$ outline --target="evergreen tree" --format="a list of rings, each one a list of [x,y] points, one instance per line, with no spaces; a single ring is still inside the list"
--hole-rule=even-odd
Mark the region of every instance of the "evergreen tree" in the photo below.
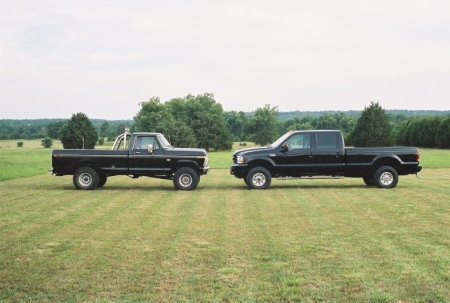
[[[71,119],[63,127],[61,131],[61,141],[65,149],[90,149],[94,149],[99,137],[97,132],[95,128],[87,116],[83,113],[76,113],[78,114],[73,114]]]
[[[355,127],[349,136],[348,143],[356,147],[392,146],[394,141],[392,134],[392,127],[389,121],[389,118],[385,111],[378,102],[371,102],[370,106],[364,108],[359,119],[358,119]]]
[[[435,139],[435,140],[437,147],[442,148],[450,148],[450,116],[446,116],[448,117],[441,119],[441,122],[436,132]]]

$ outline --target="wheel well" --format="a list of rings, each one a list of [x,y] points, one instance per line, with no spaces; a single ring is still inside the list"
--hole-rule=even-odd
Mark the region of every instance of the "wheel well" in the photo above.
[[[80,162],[75,164],[73,168],[73,173],[75,173],[79,168],[84,167],[90,167],[96,170],[99,175],[101,174],[101,170],[97,166],[90,162]]]
[[[249,171],[255,167],[263,167],[269,171],[272,176],[273,176],[273,165],[270,163],[266,161],[256,160],[258,161],[253,161],[248,164],[248,171]]]
[[[179,169],[183,167],[188,167],[192,169],[198,173],[198,167],[199,167],[196,163],[190,162],[178,162],[174,169],[174,173]]]
[[[392,167],[396,170],[398,170],[398,166],[400,165],[399,161],[393,158],[380,158],[373,163],[374,172],[379,168],[383,166],[388,166]]]

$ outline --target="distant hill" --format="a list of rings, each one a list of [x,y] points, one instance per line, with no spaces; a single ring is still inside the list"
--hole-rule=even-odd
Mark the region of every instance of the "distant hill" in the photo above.
[[[342,114],[356,117],[360,116],[362,111],[294,111],[290,112],[279,112],[279,119],[284,120],[296,117],[302,118],[306,116],[317,117],[327,114],[333,115],[338,114]],[[386,110],[386,114],[394,116],[400,115],[404,115],[407,119],[409,117],[430,116],[435,116],[450,115],[450,111],[422,110]]]
[[[45,125],[49,123],[61,121],[69,120],[69,118],[64,119],[60,118],[48,119],[44,118],[42,119],[0,119],[0,123],[7,123],[13,125]],[[132,125],[135,121],[131,119],[123,120],[117,120],[95,119],[90,119],[91,123],[95,126],[100,126],[106,121],[113,125],[120,124]]]
[[[359,117],[362,111],[357,111],[353,110],[347,111],[300,111],[285,112],[279,112],[278,119],[284,120],[296,117],[302,118],[306,116],[319,117],[325,114],[335,115],[336,114],[341,114]],[[387,114],[392,116],[403,115],[407,118],[409,117],[432,116],[437,116],[450,115],[450,110],[446,111],[428,110],[386,110]],[[45,118],[41,119],[0,119],[0,123],[7,123],[13,125],[42,125],[63,120],[70,120],[68,119],[50,119]],[[98,119],[90,119],[94,126],[99,126],[106,121],[113,125],[123,124],[130,125],[134,123],[133,119],[116,120]],[[245,113],[252,116],[254,112],[247,112]]]

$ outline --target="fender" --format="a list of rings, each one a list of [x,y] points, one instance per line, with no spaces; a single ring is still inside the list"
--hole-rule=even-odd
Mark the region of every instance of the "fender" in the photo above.
[[[94,168],[98,168],[99,167],[97,163],[91,158],[85,158],[78,161],[77,161],[71,166],[70,171],[73,173],[79,168],[83,166],[89,166]]]
[[[371,165],[374,165],[377,161],[387,159],[391,160],[395,160],[398,164],[403,164],[403,161],[397,155],[390,153],[384,153],[386,154],[382,154],[378,155],[372,160]]]
[[[196,169],[197,168],[200,166],[199,163],[193,160],[187,159],[182,159],[184,160],[180,160],[176,162],[174,166],[179,166],[177,165],[181,163],[184,164],[191,164],[195,165]]]
[[[247,162],[248,167],[252,167],[254,163],[258,163],[259,166],[261,166],[260,164],[264,163],[264,164],[268,163],[270,167],[276,167],[276,163],[270,158],[266,157],[268,158],[256,159],[252,159]]]

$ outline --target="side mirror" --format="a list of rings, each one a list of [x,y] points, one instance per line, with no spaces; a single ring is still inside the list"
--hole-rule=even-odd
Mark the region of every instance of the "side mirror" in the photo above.
[[[289,149],[288,143],[287,142],[285,143],[281,146],[281,152],[287,152]]]
[[[153,148],[153,144],[149,144],[148,147],[148,152],[149,154],[153,154],[154,149]]]

